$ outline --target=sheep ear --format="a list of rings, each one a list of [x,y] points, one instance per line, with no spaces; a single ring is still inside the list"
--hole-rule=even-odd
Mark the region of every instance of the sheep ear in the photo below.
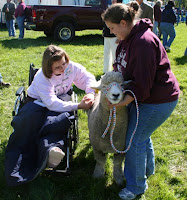
[[[128,84],[133,81],[131,80],[127,80],[129,81],[124,81],[123,86],[124,84],[124,89],[127,89],[128,88]]]
[[[132,80],[127,80],[129,81],[124,81],[124,85],[128,85],[131,81],[132,83]]]
[[[93,89],[96,90],[101,90],[101,80],[100,80],[96,82],[96,85],[90,87]]]

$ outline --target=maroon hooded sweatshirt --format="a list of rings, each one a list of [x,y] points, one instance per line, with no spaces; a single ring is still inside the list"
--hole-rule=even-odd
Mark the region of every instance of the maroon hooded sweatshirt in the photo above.
[[[157,36],[151,31],[152,25],[150,19],[143,19],[138,21],[131,31],[127,39],[120,42],[116,51],[116,58],[114,62],[114,71],[119,71],[123,74],[124,80],[132,80],[129,84],[128,89],[132,91],[136,96],[139,102],[153,104],[158,104],[162,103],[171,102],[177,100],[180,92],[179,85],[174,75],[171,70],[170,63],[166,52],[163,46]],[[132,95],[131,93],[128,94]]]

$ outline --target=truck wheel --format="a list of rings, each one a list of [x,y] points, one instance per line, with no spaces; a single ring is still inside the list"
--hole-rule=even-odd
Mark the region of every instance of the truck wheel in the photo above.
[[[67,42],[73,39],[75,35],[75,30],[73,26],[69,23],[61,23],[57,25],[54,32],[54,37],[56,40],[63,41]]]

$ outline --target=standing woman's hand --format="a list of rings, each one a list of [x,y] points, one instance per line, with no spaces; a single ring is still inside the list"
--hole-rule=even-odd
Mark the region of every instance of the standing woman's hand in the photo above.
[[[124,99],[120,102],[117,104],[111,104],[108,100],[107,98],[107,103],[110,109],[114,107],[115,106],[117,108],[119,108],[127,105],[133,101],[134,101],[134,97],[133,97],[128,94],[126,95],[125,95]]]

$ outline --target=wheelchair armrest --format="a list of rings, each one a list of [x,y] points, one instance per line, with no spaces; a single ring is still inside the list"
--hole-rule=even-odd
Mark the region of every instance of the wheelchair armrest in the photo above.
[[[26,97],[25,87],[23,86],[22,86],[16,91],[15,95],[17,96],[16,99],[14,106],[14,108],[12,112],[12,116],[18,115],[17,114],[19,110],[23,105],[25,101]]]
[[[15,95],[18,96],[19,96],[25,91],[25,87],[23,86],[22,86],[17,90]]]

